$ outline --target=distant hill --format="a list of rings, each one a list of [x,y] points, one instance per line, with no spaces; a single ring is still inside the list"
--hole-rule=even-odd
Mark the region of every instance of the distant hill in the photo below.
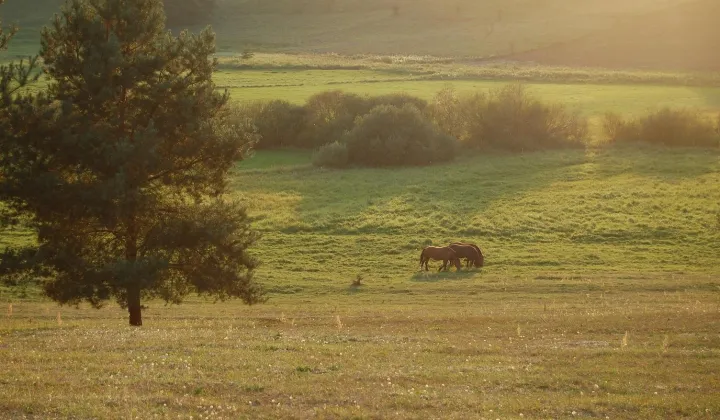
[[[720,0],[700,0],[655,12],[622,17],[611,27],[571,41],[558,43],[549,47],[517,54],[510,58],[516,60],[555,65],[680,70],[720,71]]]
[[[696,69],[716,69],[718,35],[715,23],[720,0],[389,0],[217,0],[214,11],[191,29],[196,30],[211,23],[217,34],[218,50],[225,53],[236,53],[244,50],[282,52],[333,52],[341,54],[424,55],[471,58],[508,57],[518,60],[565,65],[586,65],[604,67],[629,67]],[[22,29],[6,56],[26,55],[38,51],[39,31],[59,9],[64,0],[9,0],[0,10],[0,15],[6,23],[17,22]],[[174,10],[174,21],[182,21],[181,16]],[[678,17],[679,12],[688,19]]]

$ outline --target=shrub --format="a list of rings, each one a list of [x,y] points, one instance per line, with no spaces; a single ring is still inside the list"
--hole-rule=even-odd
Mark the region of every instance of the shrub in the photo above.
[[[428,103],[422,99],[402,93],[383,95],[372,97],[367,97],[335,90],[318,93],[309,98],[305,106],[306,114],[305,126],[299,140],[299,145],[303,147],[312,148],[340,140],[345,133],[353,128],[357,117],[367,114],[370,110],[379,105],[390,105],[401,107],[407,104],[411,104],[420,109],[424,109]]]
[[[578,114],[570,112],[562,105],[544,103],[529,94],[524,86],[518,84],[492,90],[487,94],[479,93],[458,97],[451,88],[441,91],[427,111],[430,118],[447,133],[457,137],[465,145],[482,149],[497,149],[515,151],[524,151],[579,146],[583,146],[583,141],[587,136],[587,121]]]
[[[664,108],[639,118],[626,120],[615,114],[609,113],[604,116],[603,127],[605,135],[609,143],[630,142],[641,142],[674,147],[718,147],[720,143],[720,134],[717,127],[711,119],[696,111],[684,109],[676,109]]]
[[[390,94],[381,95],[368,98],[368,104],[366,113],[373,108],[380,105],[391,105],[400,108],[406,105],[412,105],[422,111],[427,107],[428,103],[424,99],[404,93],[394,93]]]
[[[368,114],[358,118],[354,128],[345,135],[348,152],[349,162],[369,166],[421,165],[454,159],[455,154],[455,139],[441,132],[438,127],[424,119],[419,110],[411,105],[406,105],[401,108],[390,105],[381,105],[372,109]]]
[[[241,59],[243,60],[247,60],[252,59],[255,55],[255,53],[248,49],[244,49],[241,55]]]
[[[320,147],[317,152],[313,155],[313,165],[320,167],[324,167],[341,168],[347,166],[349,161],[348,154],[348,150],[346,145],[337,141],[336,142],[330,143]]]
[[[602,125],[603,132],[608,142],[614,143],[622,141],[639,141],[640,130],[639,125],[637,120],[626,120],[621,116],[613,112],[606,112],[603,118]]]
[[[466,127],[463,123],[464,119],[459,115],[460,107],[460,98],[452,87],[448,87],[438,92],[435,96],[432,102],[426,109],[426,113],[429,119],[433,121],[442,131],[458,139],[463,140],[466,138],[464,131]]]
[[[258,101],[241,107],[238,112],[242,117],[250,119],[257,128],[258,133],[261,138],[255,147],[258,149],[268,149],[284,147],[302,147],[298,140],[298,136],[304,126],[305,114],[303,107],[295,105],[283,100],[272,100],[270,101]]]
[[[353,127],[355,118],[368,112],[369,108],[367,99],[355,94],[335,90],[318,93],[310,97],[307,101],[305,107],[306,116],[303,130],[299,137],[299,146],[309,148],[314,148],[329,143],[340,140],[345,133]]]
[[[217,116],[217,121],[224,126],[224,130],[228,130],[233,134],[230,136],[237,138],[242,137],[246,139],[245,143],[248,150],[247,153],[250,153],[249,149],[255,149],[262,138],[253,120],[247,113],[245,107],[239,106],[234,104],[230,104],[223,109]]]

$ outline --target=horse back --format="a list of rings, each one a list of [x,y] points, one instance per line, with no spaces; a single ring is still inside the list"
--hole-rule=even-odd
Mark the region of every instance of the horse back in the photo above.
[[[479,259],[479,255],[476,249],[470,245],[462,244],[451,244],[449,247],[455,251],[458,256],[465,258],[470,258],[474,260]]]
[[[446,247],[428,246],[423,249],[421,256],[429,256],[434,258],[451,259],[456,259],[456,252],[450,247]]]
[[[470,243],[466,243],[458,242],[457,243],[453,243],[449,246],[459,245],[457,246],[468,246],[474,248],[477,253],[479,257],[484,257],[482,252],[478,246],[474,244]]]

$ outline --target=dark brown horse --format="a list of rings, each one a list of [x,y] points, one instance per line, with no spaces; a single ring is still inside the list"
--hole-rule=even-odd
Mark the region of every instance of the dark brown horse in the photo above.
[[[443,265],[437,270],[447,269],[448,262],[452,262],[458,271],[462,268],[458,257],[455,252],[449,247],[442,247],[428,246],[422,250],[420,258],[420,266],[422,270],[423,263],[425,266],[425,270],[429,272],[428,263],[430,259],[443,261]]]
[[[470,243],[465,243],[458,242],[450,244],[450,247],[455,251],[459,258],[466,258],[466,266],[471,266],[471,264],[477,267],[483,267],[484,263],[484,256],[482,252],[478,246]]]

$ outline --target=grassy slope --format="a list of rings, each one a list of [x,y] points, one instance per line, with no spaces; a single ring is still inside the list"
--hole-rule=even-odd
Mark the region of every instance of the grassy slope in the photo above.
[[[0,417],[38,416],[123,418],[191,416],[273,418],[341,417],[456,418],[568,418],[576,415],[603,418],[710,418],[719,412],[720,326],[717,278],[720,258],[715,247],[720,240],[720,177],[717,154],[705,151],[671,151],[616,149],[587,154],[576,151],[517,156],[467,157],[452,165],[393,170],[375,169],[328,171],[311,168],[306,152],[264,152],[239,165],[235,182],[264,236],[255,251],[264,260],[257,277],[272,291],[269,304],[248,308],[234,302],[211,305],[196,297],[178,308],[151,301],[142,330],[125,328],[126,314],[113,304],[102,310],[60,308],[43,300],[18,298],[1,289],[0,302],[13,302],[13,313],[0,321]],[[417,274],[418,250],[426,243],[443,243],[457,239],[476,240],[488,255],[485,270],[443,274]],[[349,286],[360,272],[365,286]]]
[[[458,0],[451,2],[428,0],[261,0],[221,0],[211,23],[218,34],[219,51],[237,52],[246,48],[277,51],[400,54],[427,54],[445,56],[469,56],[478,57],[530,50],[581,37],[597,31],[608,31],[619,17],[648,13],[691,0],[638,0],[634,1],[610,0],[602,2],[587,0],[512,0]],[[10,53],[27,55],[37,50],[39,30],[59,8],[61,0],[12,0],[1,10],[7,21],[16,21],[23,28]],[[399,16],[393,16],[392,7],[396,3],[399,7]]]
[[[546,153],[517,157],[493,156],[468,158],[454,164],[400,170],[380,169],[373,170],[323,171],[303,165],[253,169],[253,165],[273,165],[277,154],[262,155],[242,165],[236,181],[257,218],[255,224],[265,232],[264,256],[272,270],[267,273],[274,280],[286,279],[289,285],[300,283],[303,271],[317,272],[318,279],[343,283],[357,273],[379,271],[382,278],[406,279],[415,266],[419,248],[430,243],[442,243],[455,239],[474,240],[484,245],[495,271],[519,274],[546,270],[599,272],[664,271],[714,271],[720,260],[712,245],[720,238],[717,219],[720,200],[720,177],[717,153],[679,151],[625,150],[618,151]],[[287,256],[287,249],[305,248],[318,253],[312,258],[295,261]]]
[[[716,25],[720,17],[720,4],[715,0],[700,0],[678,6],[645,14],[625,16],[619,19],[611,28],[593,33],[587,36],[565,42],[560,42],[550,47],[516,55],[513,59],[556,65],[613,67],[618,68],[653,68],[688,69],[720,71],[720,57],[716,52],[720,50],[720,26]]]
[[[213,23],[220,35],[219,46],[224,50],[237,51],[239,46],[261,47],[285,51],[311,51],[349,53],[415,54],[481,56],[526,50],[589,33],[593,30],[608,27],[618,15],[654,10],[683,0],[646,0],[630,2],[614,0],[602,2],[565,0],[530,1],[526,0],[458,0],[451,2],[428,0],[338,0],[331,2],[324,0],[313,0],[301,2],[287,0],[265,1],[236,1],[224,1]],[[399,15],[393,16],[392,5],[399,5]],[[493,25],[501,12],[503,19]]]

